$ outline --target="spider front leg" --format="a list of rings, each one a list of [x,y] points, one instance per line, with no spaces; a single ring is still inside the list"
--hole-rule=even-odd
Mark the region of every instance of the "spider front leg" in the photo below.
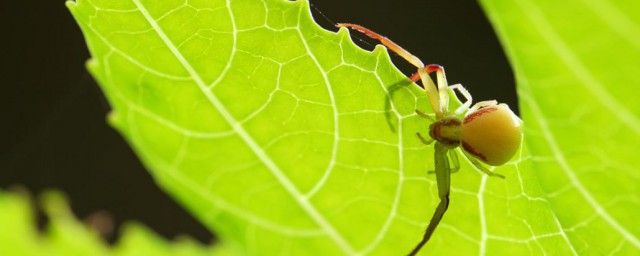
[[[441,65],[435,64],[430,64],[423,67],[419,67],[418,72],[409,78],[414,82],[418,82],[418,79],[422,79],[425,90],[430,98],[430,100],[434,100],[431,98],[437,98],[438,108],[433,110],[435,111],[437,117],[441,117],[447,115],[448,113],[449,98],[448,83],[446,79],[446,75],[444,69]],[[436,87],[429,76],[429,74],[436,72],[437,84],[437,91],[429,91],[426,83],[430,82],[432,87]]]
[[[364,27],[356,24],[342,23],[337,23],[336,27],[343,27],[353,29],[379,41],[390,50],[394,52],[419,69],[416,75],[412,76],[411,80],[415,82],[421,79],[426,93],[429,98],[431,106],[437,118],[441,118],[443,115],[442,110],[445,105],[440,102],[440,98],[436,86],[427,73],[432,71],[427,71],[427,67],[434,65],[429,65],[425,66],[421,60],[386,37]],[[447,103],[448,105],[448,98],[446,98]],[[440,84],[440,76],[438,80]]]
[[[420,59],[410,53],[406,50],[389,39],[388,38],[377,33],[360,25],[347,23],[339,23],[335,25],[338,27],[343,27],[353,29],[381,42],[384,45],[390,50],[401,56],[401,57],[405,59],[413,65],[421,69],[424,65]]]
[[[450,175],[451,171],[447,154],[449,150],[445,146],[438,142],[436,142],[434,156],[435,162],[436,182],[437,180],[438,192],[440,201],[434,213],[422,239],[410,253],[409,255],[412,256],[416,255],[420,250],[428,241],[436,229],[447,209],[449,204],[450,184]]]

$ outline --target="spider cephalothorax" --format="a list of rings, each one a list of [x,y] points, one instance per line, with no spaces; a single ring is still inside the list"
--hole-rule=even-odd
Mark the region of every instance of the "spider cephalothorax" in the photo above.
[[[429,134],[432,140],[438,141],[449,148],[454,148],[460,146],[461,132],[462,120],[456,116],[452,115],[451,116],[447,116],[430,124],[429,129]]]

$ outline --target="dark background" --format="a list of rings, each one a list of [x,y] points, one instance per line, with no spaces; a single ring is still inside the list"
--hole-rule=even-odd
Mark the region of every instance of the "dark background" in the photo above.
[[[59,189],[67,195],[77,216],[83,219],[98,211],[108,212],[118,227],[123,221],[134,220],[141,222],[169,239],[181,234],[188,234],[204,242],[210,242],[213,235],[159,189],[120,135],[104,122],[108,107],[97,85],[83,66],[89,55],[80,31],[61,0],[21,0],[3,2],[0,23],[3,28],[0,48],[3,52],[2,61],[2,84],[0,88],[0,188],[5,189],[19,185],[36,195],[47,189]],[[467,0],[428,1],[348,0],[318,0],[311,3],[333,22],[345,22],[361,24],[390,38],[419,57],[426,63],[437,63],[446,66],[449,83],[461,83],[470,90],[476,101],[492,99],[507,103],[517,111],[513,76],[493,30],[476,2]],[[327,29],[336,30],[318,11],[313,10],[316,20]],[[397,57],[393,60],[408,75],[416,70]],[[375,43],[364,36],[359,36],[369,44],[359,43],[370,50]],[[107,237],[111,241],[117,240],[117,232]]]

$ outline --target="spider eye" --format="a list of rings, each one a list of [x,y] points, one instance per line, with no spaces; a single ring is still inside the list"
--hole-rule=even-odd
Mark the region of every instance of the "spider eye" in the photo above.
[[[519,148],[522,136],[521,125],[518,117],[509,109],[507,105],[501,104],[482,108],[467,115],[463,122],[461,130],[461,136],[462,146],[465,151],[487,164],[494,166],[502,165],[511,159]]]

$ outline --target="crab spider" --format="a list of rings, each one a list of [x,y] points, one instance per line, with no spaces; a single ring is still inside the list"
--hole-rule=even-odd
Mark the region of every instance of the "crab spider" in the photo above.
[[[408,255],[415,255],[427,243],[441,220],[449,205],[450,183],[450,174],[459,171],[460,165],[455,149],[460,146],[470,162],[480,171],[490,176],[505,177],[488,170],[481,162],[491,166],[497,166],[505,164],[518,150],[522,134],[519,118],[512,112],[506,104],[499,104],[494,100],[478,102],[472,106],[472,95],[460,84],[448,86],[443,66],[433,64],[429,65],[424,65],[421,60],[387,38],[359,25],[340,23],[336,26],[353,29],[379,41],[390,50],[394,52],[418,68],[418,72],[411,76],[410,80],[414,82],[421,80],[436,118],[415,109],[417,115],[431,121],[429,128],[429,138],[425,138],[420,132],[416,133],[419,140],[426,145],[430,145],[435,141],[434,152],[435,171],[439,197],[440,201],[421,240]],[[465,102],[453,112],[449,112],[449,92],[456,89],[464,98]],[[428,74],[436,72],[437,86]]]

